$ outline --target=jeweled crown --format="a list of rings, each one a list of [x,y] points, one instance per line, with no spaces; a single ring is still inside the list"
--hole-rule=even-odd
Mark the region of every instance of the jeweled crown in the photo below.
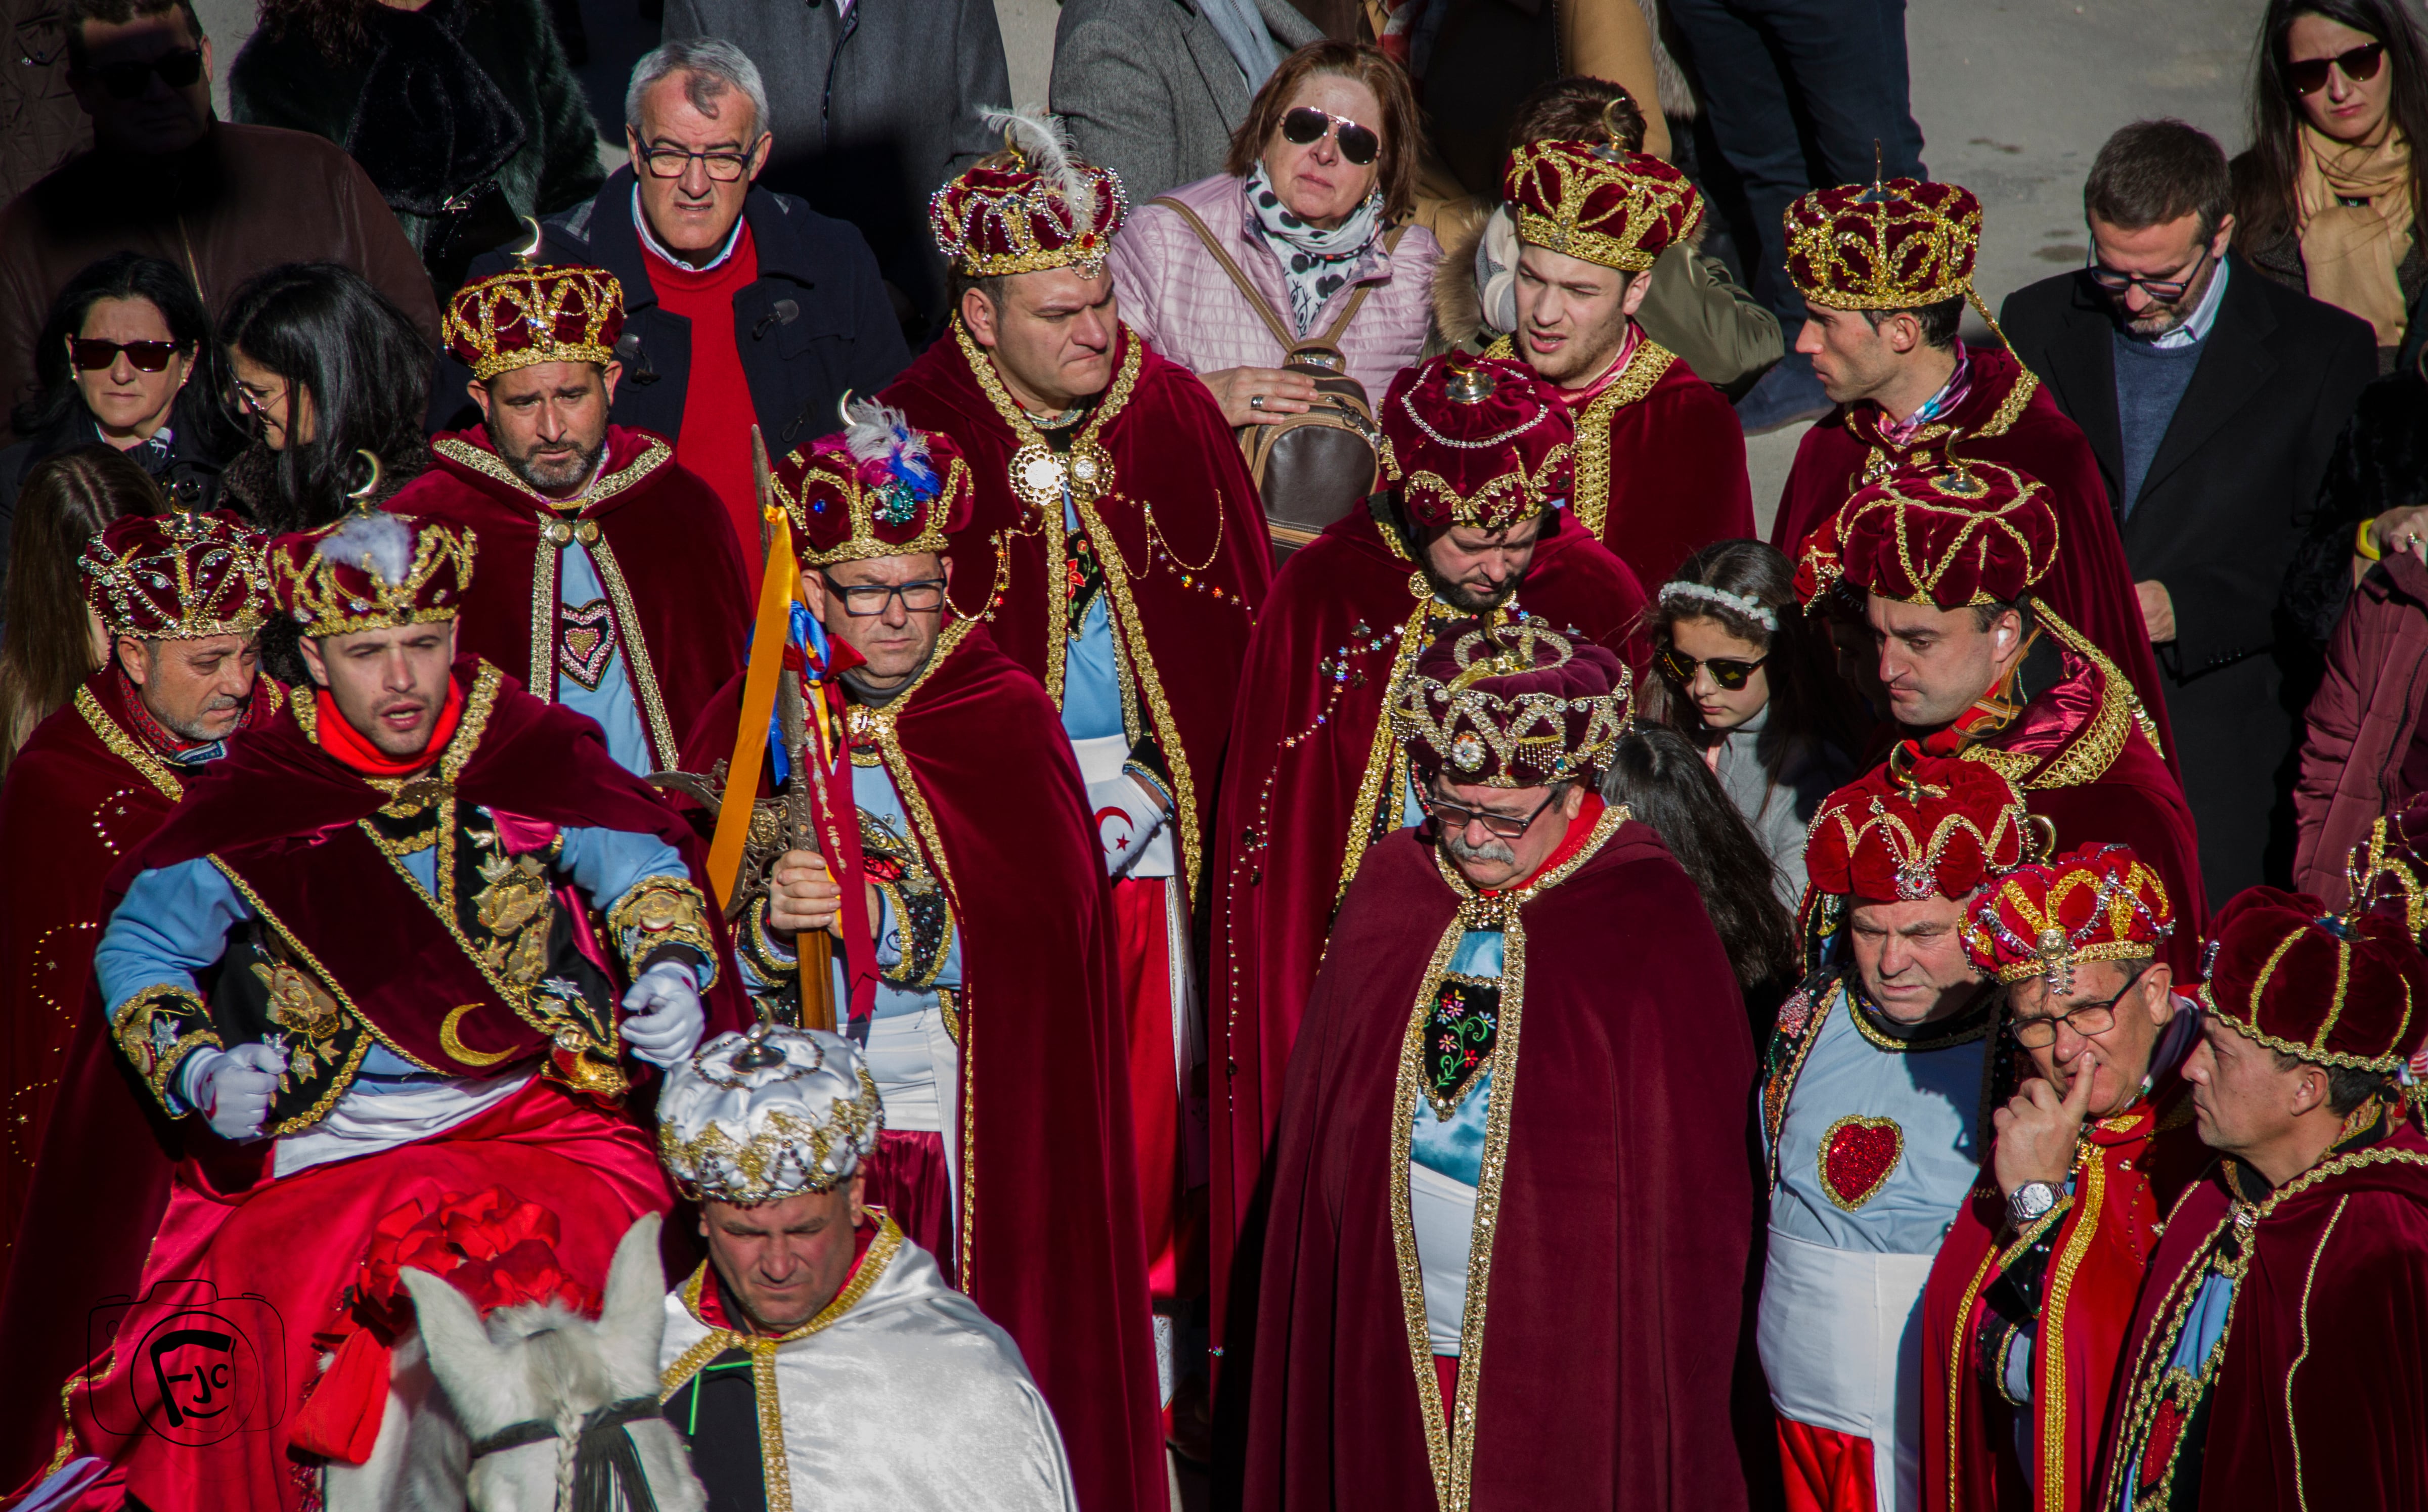
[[[849,428],[790,453],[773,468],[772,489],[790,518],[800,559],[811,566],[946,551],[950,534],[965,525],[974,506],[974,482],[966,460],[949,436],[911,428],[900,411],[867,401],[850,401],[845,409]]]
[[[319,530],[279,536],[267,549],[271,598],[276,608],[316,638],[455,618],[471,580],[476,541],[470,530],[419,518],[361,508]]]
[[[687,1197],[747,1206],[776,1201],[806,1192],[830,1192],[849,1178],[875,1147],[884,1121],[881,1101],[871,1074],[853,1044],[831,1033],[762,1024],[747,1033],[721,1033],[671,1071],[659,1103],[659,1157]]]
[[[1435,771],[1461,784],[1514,788],[1589,777],[1606,765],[1613,748],[1632,727],[1632,678],[1624,663],[1601,646],[1579,642],[1533,619],[1495,628],[1454,631],[1430,648],[1390,695],[1388,712],[1392,732],[1428,781]]]
[[[1694,235],[1705,213],[1701,197],[1682,173],[1656,156],[1583,141],[1545,140],[1521,144],[1510,153],[1502,176],[1502,196],[1514,208],[1518,238],[1526,243],[1627,272],[1648,271],[1663,250]]]
[[[120,518],[89,542],[79,560],[86,600],[111,633],[145,639],[180,640],[252,633],[266,620],[270,603],[270,573],[263,554],[269,538],[246,527],[233,512],[198,513],[173,510],[162,514]]]
[[[981,279],[1073,266],[1091,279],[1101,273],[1114,236],[1126,214],[1127,199],[1119,176],[1110,170],[1087,163],[1075,154],[1058,119],[1046,114],[997,109],[984,113],[988,126],[1004,132],[1005,150],[977,163],[939,189],[930,199],[928,216],[931,230],[946,260],[963,275]]]
[[[1797,290],[1813,303],[1836,309],[1914,309],[1969,293],[1983,218],[1978,199],[1962,187],[1902,177],[1813,190],[1797,199],[1784,214],[1789,272]]]
[[[549,362],[578,361],[604,365],[616,359],[615,348],[624,321],[624,301],[619,280],[603,269],[575,265],[535,265],[528,263],[466,285],[449,303],[442,337],[449,350],[484,383],[502,372]]]

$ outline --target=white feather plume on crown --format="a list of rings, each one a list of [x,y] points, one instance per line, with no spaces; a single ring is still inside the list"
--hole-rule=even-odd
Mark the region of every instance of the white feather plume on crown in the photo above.
[[[928,453],[924,437],[910,427],[903,411],[873,400],[854,399],[845,407],[845,445],[856,461],[862,464],[884,461],[898,456],[924,461]]]
[[[322,560],[364,568],[387,588],[402,584],[409,579],[415,543],[413,530],[399,517],[375,510],[350,514],[320,542],[316,552]]]
[[[1030,169],[1052,182],[1077,214],[1093,205],[1090,183],[1081,167],[1061,119],[1039,107],[983,107],[980,111],[988,129],[1004,133],[1008,146],[1021,155]]]

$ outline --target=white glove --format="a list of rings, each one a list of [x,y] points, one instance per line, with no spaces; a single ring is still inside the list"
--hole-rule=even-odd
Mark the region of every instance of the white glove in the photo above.
[[[205,1045],[190,1053],[178,1075],[181,1099],[201,1113],[214,1132],[230,1141],[241,1142],[259,1138],[279,1078],[287,1067],[282,1050],[265,1044],[247,1043],[224,1052]]]
[[[636,1058],[669,1068],[688,1059],[699,1044],[704,1029],[704,1015],[695,974],[690,967],[672,961],[663,961],[646,969],[624,997],[621,1004],[628,1016],[619,1028],[623,1038],[630,1043]]]
[[[1087,794],[1108,877],[1119,878],[1133,865],[1168,818],[1137,780],[1126,773],[1087,786]]]

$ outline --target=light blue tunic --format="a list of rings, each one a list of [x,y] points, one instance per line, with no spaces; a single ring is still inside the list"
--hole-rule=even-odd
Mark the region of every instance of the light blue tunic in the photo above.
[[[1934,1255],[1977,1175],[1981,1153],[1976,1138],[1988,1035],[1940,1050],[1898,1053],[1875,1047],[1851,1020],[1855,1011],[1841,988],[1795,1083],[1778,1154],[1779,1181],[1771,1200],[1770,1222],[1784,1234],[1835,1249],[1905,1255]],[[1851,1212],[1832,1200],[1820,1179],[1821,1145],[1835,1125],[1851,1116],[1893,1120],[1902,1138],[1897,1159],[1878,1189]]]
[[[1099,589],[1082,619],[1071,634],[1066,655],[1062,721],[1067,735],[1075,741],[1126,734],[1120,691],[1120,671],[1109,614],[1109,587]],[[1065,485],[1065,529],[1076,533],[1080,524]]]
[[[556,701],[594,719],[604,731],[611,756],[621,766],[644,777],[660,768],[647,738],[634,691],[628,676],[624,649],[619,636],[596,689],[586,688],[559,664],[556,678]],[[586,548],[576,538],[561,548],[558,560],[558,597],[561,604],[575,608],[605,600],[604,587]]]

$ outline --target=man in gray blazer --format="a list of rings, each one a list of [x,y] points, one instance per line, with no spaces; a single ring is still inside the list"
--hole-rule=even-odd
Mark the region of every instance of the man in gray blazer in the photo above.
[[[1118,173],[1133,206],[1177,186],[1220,173],[1232,134],[1247,115],[1255,94],[1282,58],[1323,34],[1286,0],[1063,0],[1057,30],[1049,108],[1066,121],[1082,157]]]
[[[805,198],[815,210],[856,224],[873,250],[908,336],[915,341],[943,318],[945,270],[926,223],[927,201],[935,189],[1003,143],[982,124],[979,108],[1011,104],[1008,67],[993,0],[666,0],[662,29],[665,41],[706,35],[735,42],[758,66],[769,96],[768,129],[776,143],[760,187]]]

